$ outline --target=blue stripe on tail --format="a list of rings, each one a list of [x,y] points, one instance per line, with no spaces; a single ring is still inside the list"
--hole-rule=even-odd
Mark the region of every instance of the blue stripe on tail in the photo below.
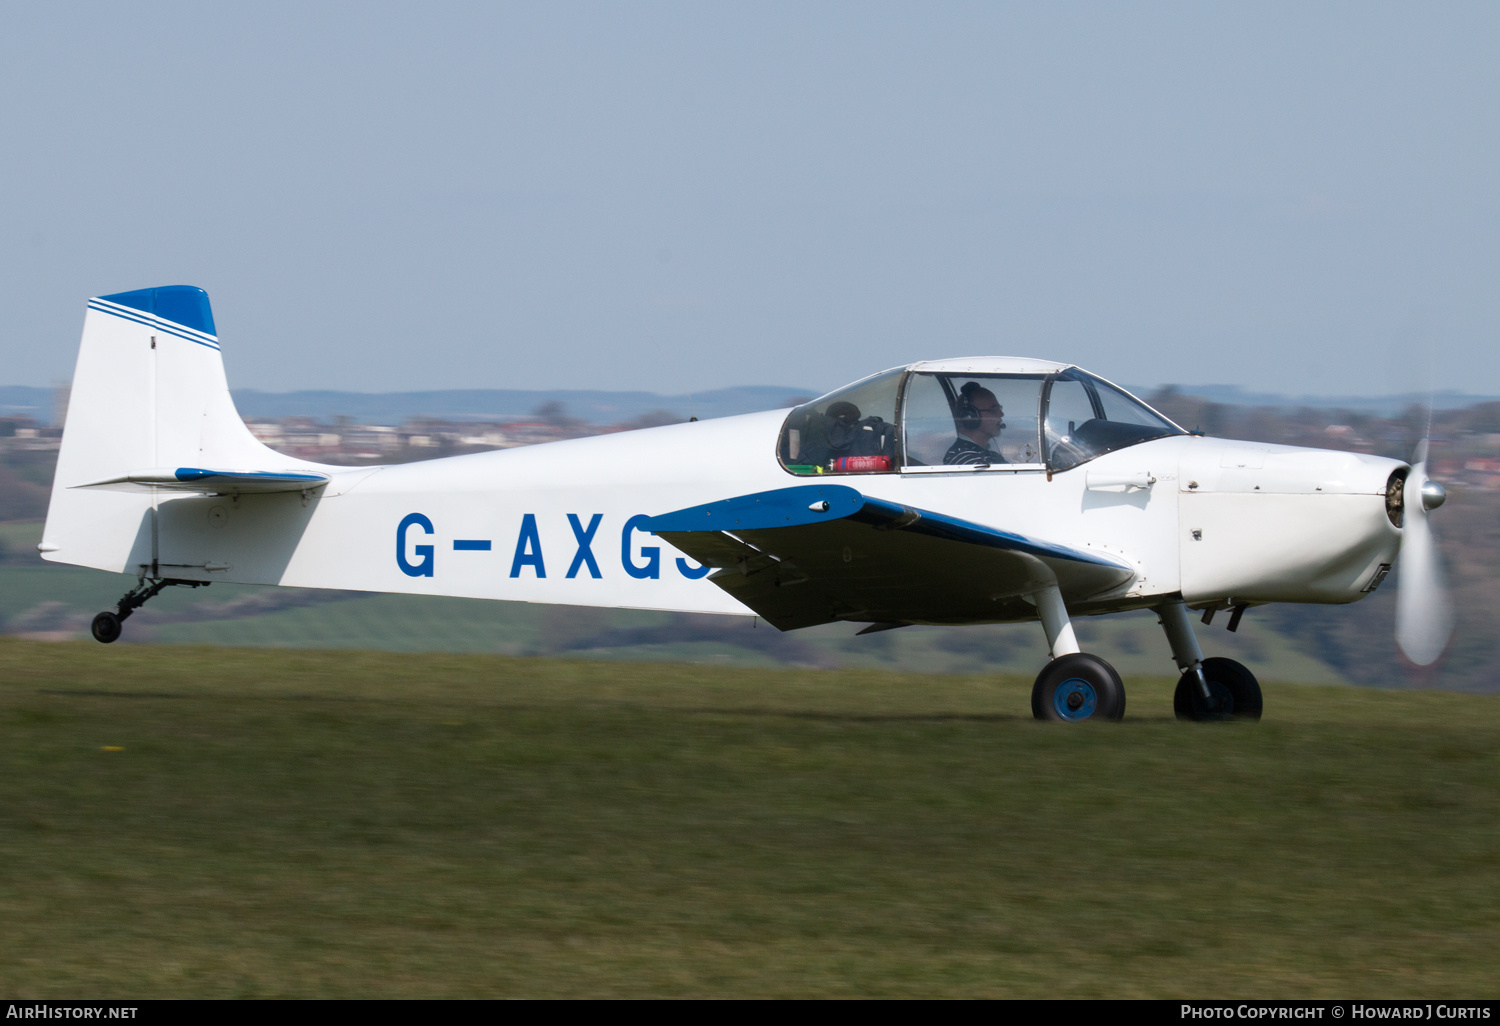
[[[184,285],[174,285],[131,291],[99,297],[107,301],[147,313],[209,335],[216,335],[209,297],[203,289]]]

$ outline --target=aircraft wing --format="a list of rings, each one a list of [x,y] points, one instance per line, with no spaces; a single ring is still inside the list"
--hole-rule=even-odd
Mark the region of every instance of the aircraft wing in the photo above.
[[[889,625],[1029,619],[1032,608],[1023,597],[1056,580],[1066,600],[1078,600],[1119,588],[1135,579],[1136,569],[1115,556],[1055,544],[948,516],[864,496],[854,488],[838,485],[806,485],[735,497],[654,517],[647,528],[701,563],[717,568],[709,579],[782,631],[841,620]]]
[[[182,467],[138,470],[120,476],[73,486],[77,488],[94,488],[137,491],[155,488],[203,494],[240,494],[303,491],[320,487],[330,480],[329,474],[303,471],[272,471],[226,470]]]

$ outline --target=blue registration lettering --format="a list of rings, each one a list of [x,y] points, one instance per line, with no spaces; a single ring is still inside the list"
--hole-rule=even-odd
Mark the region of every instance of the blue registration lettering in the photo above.
[[[510,575],[511,579],[519,577],[523,566],[533,566],[537,579],[546,577],[540,540],[535,515],[528,513],[523,516],[522,523],[514,554]]]
[[[706,565],[702,565],[695,567],[690,567],[687,560],[679,556],[675,561],[678,570],[684,577],[695,580],[700,579],[707,575],[712,568]]]
[[[419,513],[412,513],[403,518],[398,527],[396,538],[396,557],[398,565],[402,572],[411,577],[434,577],[434,547],[430,545],[417,545],[412,549],[419,562],[413,563],[406,558],[406,537],[409,529],[414,526],[420,526],[426,534],[430,535],[434,533],[432,522],[425,516]]]
[[[632,533],[638,529],[647,534],[652,533],[644,525],[652,519],[645,515],[636,515],[627,520],[622,533],[622,563],[627,574],[636,579],[658,579],[660,574],[660,547],[641,547],[639,554],[647,559],[644,565],[638,565],[634,560],[632,549]]]
[[[574,579],[581,567],[586,563],[591,577],[595,579],[601,578],[601,573],[591,549],[592,540],[602,520],[602,514],[598,513],[593,515],[587,529],[583,527],[577,515],[570,513],[567,516],[579,547],[566,574],[566,578]]]

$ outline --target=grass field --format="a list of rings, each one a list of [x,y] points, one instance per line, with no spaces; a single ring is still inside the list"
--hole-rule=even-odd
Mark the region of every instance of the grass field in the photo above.
[[[1181,725],[1171,719],[1169,682],[1133,683],[1126,723],[1059,729],[1030,721],[1028,679],[724,668],[470,656],[57,644],[0,639],[0,919],[5,937],[0,989],[21,996],[991,995],[996,996],[1495,996],[1500,950],[1500,697],[1269,684],[1261,725]]]

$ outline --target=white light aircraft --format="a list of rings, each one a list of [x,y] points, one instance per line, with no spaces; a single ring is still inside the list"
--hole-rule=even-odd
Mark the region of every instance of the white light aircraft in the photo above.
[[[1033,714],[1046,720],[1120,719],[1126,704],[1121,678],[1105,659],[1079,651],[1071,618],[1144,608],[1157,610],[1180,673],[1175,708],[1183,719],[1259,718],[1263,699],[1253,674],[1234,660],[1202,657],[1189,613],[1230,611],[1230,631],[1248,607],[1268,603],[1350,603],[1375,590],[1404,549],[1397,641],[1416,664],[1432,663],[1443,651],[1453,622],[1427,517],[1445,494],[1426,474],[1425,442],[1412,464],[1368,455],[1207,438],[1184,430],[1121,389],[1072,365],[1032,359],[986,357],[922,362],[877,373],[801,407],[400,465],[352,468],[312,463],[272,451],[252,436],[232,405],[207,294],[183,285],[99,297],[89,302],[41,551],[48,560],[137,575],[138,585],[92,623],[98,641],[115,641],[125,618],[166,586],[242,583],[759,616],[782,631],[837,621],[865,624],[864,633],[918,624],[956,625],[1040,620],[1052,654],[1033,688]]]

